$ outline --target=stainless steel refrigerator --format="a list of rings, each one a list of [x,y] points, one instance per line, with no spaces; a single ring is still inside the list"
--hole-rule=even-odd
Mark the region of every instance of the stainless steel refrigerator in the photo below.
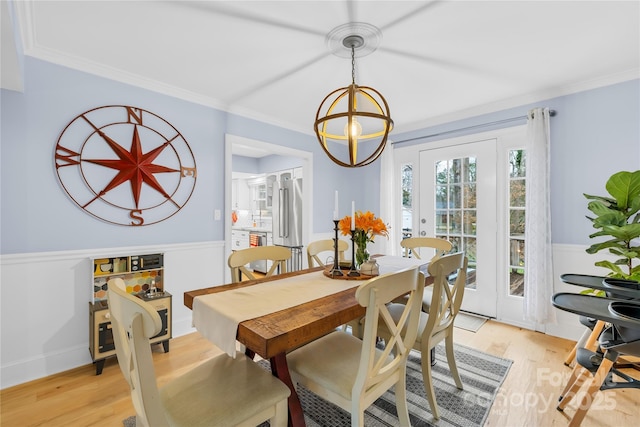
[[[272,221],[273,227],[273,234],[272,238],[275,245],[279,245],[291,247],[302,246],[302,178],[286,179],[279,181],[275,181],[273,185]]]

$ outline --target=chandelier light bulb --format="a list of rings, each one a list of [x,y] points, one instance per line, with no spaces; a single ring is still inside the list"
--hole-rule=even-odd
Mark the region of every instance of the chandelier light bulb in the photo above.
[[[353,139],[359,139],[362,134],[362,127],[355,117],[353,117],[352,120],[351,126],[349,126],[348,120],[344,127],[344,134],[347,138],[351,137]]]

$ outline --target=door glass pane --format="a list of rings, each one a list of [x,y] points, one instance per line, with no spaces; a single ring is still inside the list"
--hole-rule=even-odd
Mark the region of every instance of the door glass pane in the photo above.
[[[475,183],[476,181],[476,164],[477,162],[475,157],[469,157],[465,159],[467,166],[464,171],[465,175],[465,177],[464,182],[469,183]]]
[[[436,185],[436,189],[435,192],[436,198],[435,205],[437,209],[446,209],[447,205],[447,201],[448,195],[447,186],[445,185]]]
[[[461,159],[453,159],[449,161],[450,166],[449,173],[450,179],[450,183],[457,183],[461,182],[461,175],[462,163]]]
[[[453,210],[455,211],[450,211],[450,216],[449,233],[451,234],[460,235],[462,230],[461,226],[462,224],[461,211],[459,210]]]
[[[464,184],[464,196],[465,202],[466,200],[465,206],[469,208],[476,208],[476,184],[474,183],[468,183]]]
[[[509,154],[510,170],[510,177],[512,178],[525,177],[525,150],[510,150]]]
[[[462,206],[462,193],[460,185],[451,185],[449,189],[449,208],[454,209],[460,209]]]
[[[436,176],[436,184],[446,184],[448,183],[447,174],[448,169],[447,165],[447,161],[438,161],[435,166]]]
[[[436,236],[444,238],[452,242],[453,246],[452,252],[465,251],[469,261],[469,271],[475,274],[468,274],[467,287],[475,289],[476,285],[475,278],[476,258],[476,220],[477,216],[476,205],[476,157],[466,157],[439,161],[435,165],[435,214]]]
[[[510,176],[509,189],[509,259],[508,263],[509,267],[509,295],[521,297],[524,295],[524,284],[525,264],[524,260],[525,240],[525,219],[526,215],[525,202],[526,189],[525,150],[509,150],[509,157]]]
[[[510,208],[510,233],[512,236],[516,235],[524,238],[525,222],[525,211],[522,209],[518,209]]]
[[[436,235],[447,238],[448,224],[447,211],[436,210],[435,217],[436,231]]]
[[[464,219],[464,231],[463,229],[465,235],[469,235],[476,236],[476,215],[477,213],[475,209],[471,210],[465,210]]]
[[[464,245],[468,259],[471,260],[471,259],[476,260],[477,258],[476,243],[476,238],[468,237],[464,237]],[[477,265],[475,261],[472,266],[470,261],[467,272],[467,278],[465,287],[467,288],[476,289],[475,270]]]
[[[510,179],[510,206],[515,207],[525,207],[525,179]]]

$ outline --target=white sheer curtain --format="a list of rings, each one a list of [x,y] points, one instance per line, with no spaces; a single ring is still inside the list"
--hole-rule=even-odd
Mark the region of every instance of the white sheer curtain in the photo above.
[[[524,311],[525,319],[540,324],[555,323],[555,311],[551,304],[551,298],[553,294],[553,275],[551,233],[550,194],[550,116],[548,108],[535,108],[528,112],[526,147],[526,209],[525,232],[525,271],[524,294]]]
[[[394,159],[393,148],[389,142],[381,156],[380,185],[380,213],[379,217],[389,226],[389,239],[382,237],[376,237],[376,244],[379,245],[378,250],[382,253],[388,255],[398,255],[398,250],[394,244],[398,230],[396,230],[396,218],[397,204],[400,203],[397,198],[398,192],[394,185],[396,181],[394,174]]]

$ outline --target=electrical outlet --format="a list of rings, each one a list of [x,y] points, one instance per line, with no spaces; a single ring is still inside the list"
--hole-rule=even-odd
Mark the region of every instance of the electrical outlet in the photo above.
[[[214,212],[214,218],[216,221],[221,219],[221,211],[218,209],[217,208]]]

